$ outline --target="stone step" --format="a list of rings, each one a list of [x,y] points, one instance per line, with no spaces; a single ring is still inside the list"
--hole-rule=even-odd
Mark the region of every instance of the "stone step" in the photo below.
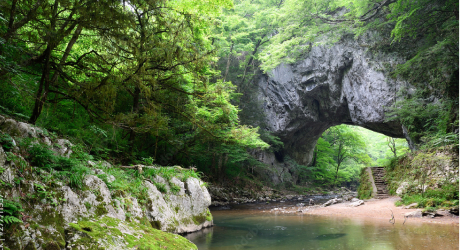
[[[385,179],[385,169],[382,167],[373,167],[371,168],[374,181],[375,185],[377,189],[377,193],[375,198],[380,199],[384,199],[390,197],[388,193],[386,180]]]

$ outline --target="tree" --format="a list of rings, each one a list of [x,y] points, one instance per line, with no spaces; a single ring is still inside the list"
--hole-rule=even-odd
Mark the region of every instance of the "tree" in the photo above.
[[[324,139],[330,143],[331,147],[331,151],[332,157],[335,162],[335,183],[337,183],[338,176],[339,170],[342,164],[347,160],[351,160],[357,163],[366,163],[370,162],[370,157],[366,154],[365,149],[366,145],[362,137],[356,132],[351,128],[345,125],[338,125],[340,126],[335,126],[327,130],[323,135]]]
[[[387,137],[387,144],[394,156],[396,159],[397,155],[396,142],[394,138],[390,137]]]
[[[234,83],[240,87],[240,91],[244,93],[244,89],[247,84],[247,80],[251,79],[250,67],[254,68],[254,63],[257,55],[269,41],[271,36],[276,30],[276,21],[279,9],[283,0],[260,0],[256,1],[244,0],[237,0],[232,9],[225,10],[223,15],[219,17],[221,24],[216,31],[216,38],[222,49],[218,53],[223,58],[227,58],[225,66],[225,70],[222,70],[224,80],[228,80],[229,66],[232,58],[240,61],[240,67],[238,71],[238,79],[233,79]]]

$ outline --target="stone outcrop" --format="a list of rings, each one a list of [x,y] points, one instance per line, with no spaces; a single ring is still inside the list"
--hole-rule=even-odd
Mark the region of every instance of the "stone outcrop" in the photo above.
[[[150,179],[142,177],[138,193],[130,193],[127,188],[121,189],[109,189],[110,185],[115,185],[118,178],[108,173],[115,167],[104,161],[87,163],[89,173],[85,176],[80,187],[70,186],[62,183],[58,171],[31,167],[19,154],[26,152],[25,148],[16,149],[9,147],[7,153],[0,142],[0,197],[22,204],[24,210],[17,216],[25,222],[17,225],[17,229],[8,238],[5,244],[11,249],[97,249],[89,245],[83,245],[82,241],[97,245],[103,245],[105,249],[138,249],[138,245],[132,245],[132,240],[127,241],[123,238],[125,234],[141,235],[137,232],[153,232],[147,238],[157,234],[155,229],[173,233],[184,233],[196,231],[213,225],[212,216],[208,208],[211,204],[211,197],[205,185],[201,180],[191,177],[185,178],[178,172],[181,179],[170,176],[168,180],[158,174]],[[11,135],[12,140],[21,141],[21,138],[36,138],[31,143],[44,143],[60,157],[70,157],[72,144],[67,140],[48,137],[45,131],[27,124],[0,116],[0,132]],[[99,238],[102,234],[90,233],[97,229],[112,232],[122,232],[121,236],[113,241],[113,237]],[[109,221],[113,224],[102,228],[96,226],[102,221]],[[187,241],[184,250],[196,247]],[[86,229],[82,225],[94,222],[91,229]],[[181,241],[182,237],[174,235],[174,240]],[[144,169],[157,167],[143,165]],[[54,142],[50,146],[47,142]]]
[[[288,65],[282,64],[267,74],[260,75],[256,81],[259,89],[257,97],[265,115],[266,128],[276,134],[284,143],[285,151],[299,163],[305,165],[310,163],[317,140],[327,128],[341,124],[350,124],[359,126],[394,137],[403,138],[404,134],[402,126],[397,122],[386,122],[385,117],[385,109],[395,102],[397,91],[403,87],[410,88],[406,83],[395,80],[389,77],[385,66],[397,64],[400,60],[395,54],[383,54],[371,51],[369,42],[376,38],[365,37],[355,40],[350,37],[345,37],[339,42],[332,46],[321,46],[313,47],[309,53],[296,63]]]

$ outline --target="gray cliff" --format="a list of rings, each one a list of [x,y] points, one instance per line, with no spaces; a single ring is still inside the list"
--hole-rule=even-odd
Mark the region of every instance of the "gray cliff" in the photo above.
[[[404,138],[403,127],[397,122],[385,122],[385,110],[395,102],[397,92],[401,87],[410,88],[405,82],[390,78],[386,68],[400,63],[401,59],[394,53],[383,54],[369,49],[370,45],[366,42],[377,39],[369,35],[358,40],[351,38],[345,38],[331,46],[316,46],[301,60],[294,64],[282,64],[267,74],[261,74],[255,82],[258,86],[257,97],[265,115],[266,129],[278,136],[284,143],[285,147],[284,151],[299,163],[305,165],[311,162],[314,148],[318,139],[325,130],[332,126],[343,124],[357,125],[390,136]],[[268,163],[263,158],[270,159],[270,156],[259,157],[263,162]]]
[[[140,244],[154,244],[148,240],[157,237],[170,237],[179,242],[183,237],[162,235],[158,230],[174,233],[185,233],[197,231],[213,225],[212,216],[208,208],[211,204],[211,197],[204,183],[199,179],[192,177],[177,179],[180,174],[168,180],[159,174],[153,179],[143,178],[140,194],[131,193],[126,189],[110,189],[109,185],[116,185],[117,177],[109,173],[116,167],[104,161],[96,162],[88,161],[89,173],[84,177],[81,188],[71,187],[64,184],[55,170],[30,166],[21,155],[28,151],[16,142],[26,139],[36,144],[48,145],[58,156],[69,157],[72,153],[72,143],[67,140],[49,137],[42,129],[26,123],[20,122],[0,116],[0,135],[7,134],[11,136],[13,148],[7,153],[0,142],[0,199],[3,203],[7,199],[22,205],[21,216],[23,222],[13,225],[5,244],[10,249],[138,249]],[[118,232],[119,236],[105,235],[105,231]],[[159,168],[156,166],[136,165],[146,169]],[[191,243],[186,243],[188,249],[196,247]],[[128,238],[133,235],[143,235],[135,239]],[[174,185],[176,192],[171,191]]]

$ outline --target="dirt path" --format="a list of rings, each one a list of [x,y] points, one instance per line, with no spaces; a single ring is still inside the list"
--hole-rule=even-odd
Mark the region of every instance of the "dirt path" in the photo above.
[[[397,207],[394,205],[395,201],[399,200],[399,197],[390,197],[390,198],[378,200],[379,199],[372,199],[364,202],[366,204],[356,207],[348,207],[349,202],[336,204],[326,207],[321,207],[314,209],[309,209],[303,213],[306,214],[332,216],[337,216],[353,218],[373,219],[380,220],[391,220],[393,211],[396,222],[401,223],[405,220],[404,214],[410,212],[417,210],[418,209],[405,209],[402,207]],[[459,224],[459,216],[450,217],[452,216],[441,216],[443,217],[427,218],[429,217],[417,218],[407,218],[406,223],[420,222],[429,223],[452,224]]]

